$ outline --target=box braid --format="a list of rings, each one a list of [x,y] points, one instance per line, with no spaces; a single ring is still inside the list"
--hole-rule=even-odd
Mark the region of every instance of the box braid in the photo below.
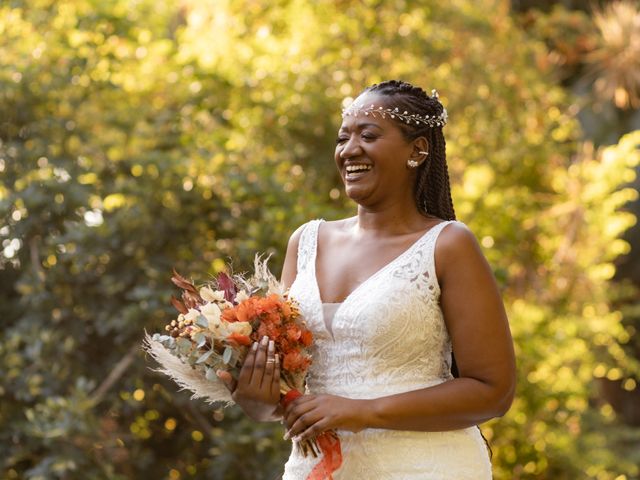
[[[451,194],[448,170],[446,161],[445,140],[441,127],[433,127],[423,124],[408,124],[400,122],[404,136],[410,141],[422,136],[428,139],[429,147],[429,154],[426,160],[417,168],[417,177],[414,189],[415,200],[419,211],[424,214],[438,217],[445,220],[456,220]],[[420,115],[438,116],[442,113],[444,108],[436,96],[430,96],[421,88],[402,81],[392,80],[369,86],[363,93],[373,93],[383,96],[391,97],[388,105]]]

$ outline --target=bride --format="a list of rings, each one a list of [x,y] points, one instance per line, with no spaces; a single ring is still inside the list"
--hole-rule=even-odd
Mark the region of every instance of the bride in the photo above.
[[[349,198],[358,204],[357,216],[335,221],[314,220],[300,227],[290,238],[282,276],[314,335],[313,362],[308,375],[307,392],[282,410],[278,406],[279,362],[272,343],[264,339],[247,358],[237,383],[226,372],[219,373],[243,410],[255,420],[283,420],[287,428],[286,436],[297,442],[332,429],[339,434],[343,461],[334,473],[315,478],[353,479],[479,480],[492,478],[489,454],[477,425],[507,412],[513,399],[515,383],[515,361],[509,326],[495,280],[472,232],[455,218],[449,185],[443,129],[448,117],[434,90],[430,96],[421,89],[401,81],[387,81],[367,88],[344,112],[337,138],[335,160]],[[306,480],[320,461],[294,448],[285,467],[284,480]]]

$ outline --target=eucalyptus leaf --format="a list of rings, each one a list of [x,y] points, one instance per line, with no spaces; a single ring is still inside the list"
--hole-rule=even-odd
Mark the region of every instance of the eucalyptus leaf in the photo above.
[[[223,356],[222,356],[224,364],[229,364],[232,358],[233,354],[233,348],[231,347],[226,347],[223,353]]]
[[[207,318],[203,315],[199,315],[196,320],[196,325],[201,327],[204,328],[208,328],[208,322]]]
[[[214,368],[208,368],[206,369],[205,378],[208,380],[212,381],[219,380],[216,374],[216,369]]]
[[[209,350],[203,354],[196,360],[196,364],[204,363],[207,359],[211,357],[211,356],[214,352],[214,350]]]
[[[176,341],[178,352],[183,355],[186,355],[191,350],[192,346],[192,345],[191,341],[185,338],[178,338]]]
[[[198,332],[193,338],[193,342],[194,340],[196,343],[197,348],[199,348],[203,347],[206,343],[207,339],[206,335],[202,332]]]

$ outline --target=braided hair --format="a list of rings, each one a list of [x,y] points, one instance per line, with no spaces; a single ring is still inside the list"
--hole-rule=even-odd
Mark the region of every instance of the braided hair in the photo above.
[[[426,215],[438,217],[445,220],[456,220],[451,194],[448,170],[446,160],[445,141],[441,126],[431,126],[423,124],[407,124],[400,122],[400,127],[406,139],[411,141],[421,136],[425,137],[429,144],[429,154],[426,160],[417,168],[417,178],[414,187],[414,197],[419,211]],[[422,88],[414,86],[406,82],[395,80],[390,80],[369,86],[362,93],[373,93],[393,99],[389,103],[396,107],[421,115],[438,116],[443,112],[444,108],[436,96],[429,96]]]

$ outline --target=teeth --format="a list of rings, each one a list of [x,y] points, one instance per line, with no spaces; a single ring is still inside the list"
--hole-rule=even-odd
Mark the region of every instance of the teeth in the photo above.
[[[372,169],[371,165],[350,165],[346,167],[346,171],[348,172],[367,171]]]

